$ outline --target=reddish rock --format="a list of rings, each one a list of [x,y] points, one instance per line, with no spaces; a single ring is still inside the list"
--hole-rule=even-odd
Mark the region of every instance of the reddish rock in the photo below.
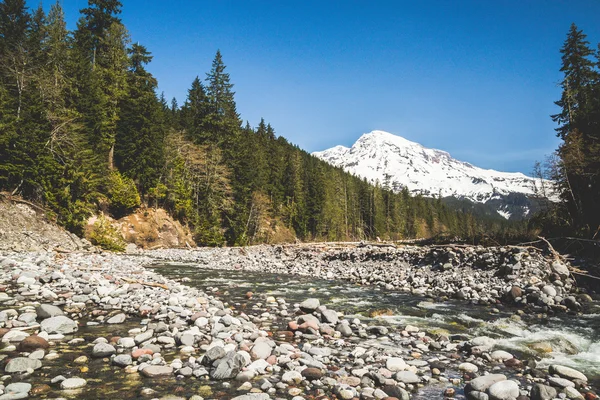
[[[310,367],[303,370],[302,369],[301,375],[307,380],[311,381],[320,379],[323,375],[322,371],[318,368],[314,368]]]
[[[506,360],[504,361],[504,365],[507,367],[512,368],[516,368],[518,369],[523,367],[522,362],[519,360],[515,358],[511,358],[513,359]]]
[[[119,340],[122,337],[117,336],[114,336],[109,339],[109,343],[111,343],[116,344]]]
[[[247,299],[251,299],[253,296],[253,292],[250,291],[246,293],[246,297]]]
[[[510,297],[514,300],[518,298],[522,297],[522,292],[521,288],[517,286],[513,286],[510,291]]]
[[[10,329],[6,328],[0,328],[0,338],[2,338],[6,333],[10,331]]]
[[[281,340],[287,341],[291,340],[294,336],[294,333],[290,331],[278,331],[276,334],[277,338]]]
[[[148,355],[152,355],[154,354],[153,350],[152,350],[148,348],[141,348],[133,350],[131,354],[132,358],[136,359],[143,355],[147,354]]]
[[[310,320],[303,323],[299,326],[299,329],[304,331],[309,329],[309,328],[314,330],[315,331],[319,332],[319,324],[315,321]]]
[[[585,400],[597,400],[599,398],[596,394],[592,392],[589,392],[585,394]]]
[[[52,390],[50,386],[46,384],[42,384],[40,385],[36,385],[30,390],[29,394],[33,396],[37,396],[48,393]]]
[[[294,321],[290,321],[288,324],[288,328],[292,331],[295,331],[299,329],[298,323]]]
[[[17,346],[18,351],[25,352],[32,352],[38,349],[49,349],[49,343],[43,338],[36,335],[32,335],[27,337],[19,343],[18,348]]]
[[[277,357],[274,355],[270,355],[266,360],[270,365],[274,365],[277,364]]]

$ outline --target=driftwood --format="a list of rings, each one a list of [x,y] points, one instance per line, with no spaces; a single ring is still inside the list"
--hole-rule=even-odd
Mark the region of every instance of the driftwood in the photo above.
[[[157,283],[151,282],[145,282],[127,278],[120,278],[124,281],[131,284],[140,284],[144,286],[161,288],[167,290],[169,290],[168,286],[164,284]]]
[[[561,261],[563,258],[553,247],[549,241],[543,237],[539,236],[538,238],[546,244],[549,250],[552,254],[555,260]]]
[[[370,246],[374,247],[385,248],[397,248],[397,246],[395,244],[391,243],[376,243],[366,242],[362,242],[357,245],[358,249],[359,248]]]
[[[7,192],[0,192],[0,196],[1,196],[12,202],[27,205],[42,213],[46,213],[46,210],[42,207],[31,202],[24,200],[23,199],[14,197],[11,193]]]

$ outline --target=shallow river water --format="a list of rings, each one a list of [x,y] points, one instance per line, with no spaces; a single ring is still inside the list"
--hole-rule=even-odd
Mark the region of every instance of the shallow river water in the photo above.
[[[171,279],[184,281],[187,285],[199,288],[215,296],[237,311],[257,315],[263,314],[266,296],[282,297],[290,305],[312,297],[317,298],[328,307],[373,324],[403,327],[408,324],[430,331],[477,336],[486,335],[498,339],[500,347],[522,358],[537,357],[541,366],[556,362],[576,368],[586,373],[597,388],[600,381],[600,309],[593,308],[578,316],[566,315],[547,318],[528,317],[514,319],[516,310],[500,306],[495,311],[488,307],[469,305],[464,302],[434,302],[430,299],[369,286],[362,286],[340,281],[315,279],[308,277],[251,272],[204,269],[195,265],[159,264],[151,267],[157,272]],[[241,393],[234,392],[238,382],[231,382],[231,388],[223,387],[223,383],[193,379],[179,380],[175,378],[152,380],[135,373],[129,374],[100,359],[92,359],[85,365],[74,364],[74,359],[82,355],[91,356],[92,341],[98,337],[127,336],[130,329],[139,327],[140,320],[131,318],[123,324],[115,326],[81,326],[75,335],[57,343],[56,351],[61,357],[52,361],[45,361],[42,369],[21,378],[35,386],[46,385],[56,375],[57,369],[66,377],[77,376],[85,378],[89,384],[82,390],[70,393],[48,386],[37,398],[102,399],[144,399],[140,394],[142,388],[154,388],[156,399],[169,394],[187,397],[197,393],[208,398],[231,398]],[[429,385],[412,396],[414,400],[439,399],[447,383],[440,386]],[[287,320],[277,319],[264,319],[263,328],[274,332],[275,339],[279,330],[287,330]],[[388,315],[372,318],[372,312],[385,309]],[[163,354],[168,361],[181,355],[175,352]],[[71,338],[84,338],[85,342],[74,344],[67,343]],[[10,357],[17,355],[5,347],[0,353]],[[446,371],[449,378],[461,376],[457,371]],[[250,300],[246,297],[247,291],[255,293]],[[552,351],[540,354],[539,348]],[[13,382],[19,380],[19,376],[13,376]]]
[[[185,279],[187,285],[204,289],[215,288],[218,294],[236,308],[248,303],[246,293],[251,290],[256,296],[266,295],[284,298],[290,304],[300,302],[310,297],[317,298],[328,307],[376,324],[404,325],[409,324],[425,329],[435,329],[477,336],[488,336],[498,339],[498,346],[523,358],[537,357],[540,366],[556,363],[573,367],[584,372],[594,381],[600,380],[600,307],[596,306],[586,309],[583,315],[576,316],[565,314],[559,316],[543,317],[525,315],[519,319],[514,319],[515,309],[499,306],[496,310],[478,305],[471,305],[461,301],[434,302],[430,299],[371,286],[361,286],[342,281],[316,279],[308,277],[253,272],[204,269],[193,265],[174,265],[157,266],[156,271],[172,279]],[[392,314],[371,319],[370,314],[377,310],[390,310]],[[259,298],[255,302],[264,300]]]

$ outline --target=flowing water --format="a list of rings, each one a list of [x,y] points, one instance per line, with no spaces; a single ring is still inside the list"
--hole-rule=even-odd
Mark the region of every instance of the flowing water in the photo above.
[[[556,363],[573,367],[587,374],[590,379],[596,382],[600,381],[600,307],[596,305],[589,306],[582,315],[571,315],[567,314],[551,317],[525,315],[521,318],[515,318],[515,309],[500,306],[495,310],[489,307],[468,304],[463,301],[434,302],[425,298],[371,286],[363,286],[341,281],[316,279],[309,277],[233,270],[212,270],[193,265],[171,265],[156,266],[156,271],[172,279],[184,279],[188,285],[206,290],[211,289],[235,307],[247,305],[246,293],[250,291],[258,295],[282,297],[290,304],[297,303],[311,297],[318,298],[322,304],[348,315],[354,315],[365,322],[381,325],[385,324],[403,326],[408,324],[432,331],[494,337],[497,341],[497,347],[509,351],[523,359],[535,357],[540,367]],[[388,315],[372,318],[372,313],[379,310],[386,310]]]
[[[538,357],[540,366],[556,362],[576,368],[586,373],[597,387],[600,381],[600,309],[596,306],[587,310],[585,314],[577,316],[565,315],[543,319],[535,318],[514,319],[515,310],[501,307],[495,311],[490,308],[452,301],[437,303],[425,298],[368,286],[362,286],[334,280],[321,280],[308,277],[241,271],[232,271],[204,269],[195,265],[160,264],[153,267],[156,271],[173,280],[184,280],[187,285],[199,288],[214,295],[239,311],[259,315],[265,311],[265,296],[283,297],[290,305],[311,297],[318,298],[324,305],[348,315],[353,315],[368,323],[393,326],[414,325],[431,332],[465,334],[476,336],[486,335],[498,339],[498,345],[521,358]],[[74,359],[82,355],[90,356],[93,340],[99,337],[129,336],[128,330],[140,327],[140,319],[130,318],[124,324],[113,326],[86,326],[84,320],[77,332],[52,348],[61,356],[57,360],[45,360],[43,368],[30,375],[13,375],[12,382],[23,380],[36,386],[49,384],[50,379],[59,374],[69,377],[80,376],[89,382],[83,389],[71,392],[59,390],[56,385],[51,385],[37,398],[100,399],[144,399],[140,394],[142,387],[155,389],[157,398],[170,394],[187,398],[194,394],[200,394],[207,398],[231,398],[241,393],[235,391],[236,382],[232,382],[231,389],[224,388],[221,382],[192,379],[148,379],[137,373],[128,373],[100,359],[90,359],[86,365],[75,364]],[[412,395],[414,400],[427,400],[439,398],[447,384],[429,385]],[[263,328],[275,331],[286,328],[286,321],[276,318],[264,321]],[[0,352],[0,358],[18,356],[16,352],[4,347]],[[175,351],[162,354],[169,361],[182,356]],[[387,315],[374,318],[369,315],[378,310],[385,310]],[[84,338],[84,342],[76,344],[67,343],[71,338]],[[459,372],[446,370],[447,377],[460,377]],[[250,300],[245,295],[250,291],[255,294]]]

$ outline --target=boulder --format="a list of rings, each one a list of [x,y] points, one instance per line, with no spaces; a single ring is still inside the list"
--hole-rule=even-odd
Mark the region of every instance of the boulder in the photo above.
[[[76,322],[69,318],[65,316],[57,316],[44,319],[41,323],[41,330],[50,334],[69,334],[77,331],[78,327]]]
[[[141,374],[147,377],[153,378],[158,377],[171,376],[173,373],[173,368],[168,366],[152,365],[141,370]]]
[[[531,390],[530,399],[533,400],[551,400],[557,398],[557,393],[556,389],[550,386],[545,385],[541,384],[535,384]]]
[[[45,319],[58,316],[63,316],[64,312],[58,307],[53,305],[47,304],[40,304],[40,305],[36,307],[36,313],[38,318],[41,319]]]
[[[92,352],[92,356],[97,358],[101,358],[110,356],[116,353],[116,351],[115,347],[107,343],[99,342],[93,347]]]
[[[471,380],[469,384],[465,388],[465,392],[475,391],[484,392],[492,385],[498,382],[504,381],[508,378],[502,374],[490,374],[488,375],[484,375]]]
[[[587,383],[587,377],[582,373],[572,368],[564,366],[558,365],[551,365],[548,371],[552,374],[556,374],[563,378],[571,380],[580,380]]]
[[[87,383],[85,379],[77,377],[74,377],[63,380],[60,384],[61,389],[65,390],[69,390],[78,389],[83,387],[87,385]]]
[[[314,298],[310,298],[302,302],[299,306],[302,311],[310,313],[315,311],[320,305],[320,301],[318,299]]]
[[[31,335],[22,340],[17,346],[17,350],[21,352],[32,352],[38,349],[49,349],[49,344],[47,340],[39,336],[35,335]]]
[[[18,357],[9,360],[5,367],[5,372],[10,373],[18,373],[25,372],[28,370],[34,370],[38,369],[42,367],[42,363],[40,360],[23,357]]]
[[[509,400],[516,399],[520,393],[518,384],[514,381],[510,380],[506,380],[495,383],[489,387],[488,392],[491,400]]]

